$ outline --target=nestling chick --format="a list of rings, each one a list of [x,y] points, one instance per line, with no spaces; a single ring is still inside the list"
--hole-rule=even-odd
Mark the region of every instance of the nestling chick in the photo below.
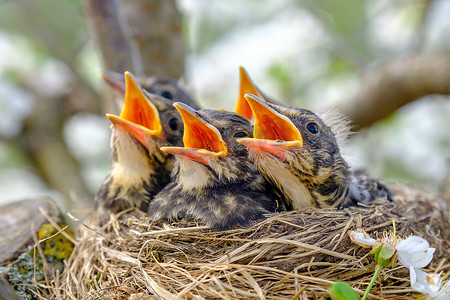
[[[177,158],[172,176],[172,180],[153,200],[149,206],[148,213],[155,221],[162,218],[173,219],[188,217],[199,219],[207,225],[222,230],[231,228],[237,225],[247,225],[264,217],[264,214],[282,210],[280,198],[248,159],[247,148],[236,142],[236,138],[251,137],[252,125],[248,120],[241,116],[231,112],[223,111],[206,110],[196,111],[188,106],[181,103],[174,103],[182,117],[184,124],[184,147],[162,147],[163,151],[174,154]]]
[[[172,105],[172,101],[154,94],[144,95],[139,85],[130,73],[125,73],[126,82],[125,103],[119,117],[107,113],[107,117],[113,122],[112,129],[111,144],[113,159],[112,170],[101,186],[96,196],[96,206],[98,214],[104,218],[108,212],[116,213],[131,207],[137,207],[145,211],[151,198],[163,188],[170,180],[170,174],[173,164],[173,156],[160,150],[160,146],[173,145],[182,145],[183,126],[180,115]]]
[[[255,121],[254,128],[254,138],[244,138],[237,141],[248,147],[250,154],[250,158],[256,165],[259,171],[263,174],[280,189],[287,200],[286,206],[295,209],[307,207],[341,207],[360,202],[367,204],[370,200],[387,195],[377,190],[384,190],[384,186],[373,187],[366,193],[374,196],[368,201],[362,186],[358,186],[358,180],[353,177],[346,162],[341,155],[336,139],[331,129],[314,113],[305,109],[270,104],[249,93],[246,98],[253,111]]]

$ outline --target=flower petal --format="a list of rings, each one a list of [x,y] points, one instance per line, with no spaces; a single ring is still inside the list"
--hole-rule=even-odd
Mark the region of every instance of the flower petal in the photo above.
[[[428,297],[425,299],[442,300],[446,300],[450,299],[450,285],[448,281],[444,281],[440,274],[428,274],[421,270],[415,269],[410,265],[410,277],[411,287],[418,292],[423,294]]]
[[[375,243],[375,239],[371,238],[364,230],[360,229],[357,231],[349,231],[348,233],[350,238],[352,242],[357,244],[365,248],[370,248]]]
[[[438,295],[440,291],[442,283],[442,279],[440,275],[438,274],[427,274],[426,278],[430,295],[434,297]]]
[[[427,282],[427,275],[428,274],[423,271],[418,269],[413,269],[415,268],[411,266],[409,267],[410,271],[410,277],[411,287],[418,292],[425,294],[429,293],[429,290]]]
[[[437,295],[436,296],[436,300],[446,300],[450,299],[450,285],[449,281],[442,282],[442,279],[441,281],[441,286],[439,291]]]
[[[433,255],[435,251],[435,248],[429,248],[429,243],[425,239],[415,236],[411,236],[406,239],[398,243],[396,247],[398,252],[397,256],[401,264],[407,267],[413,266],[415,268],[422,268],[428,265],[432,259]]]
[[[425,250],[429,248],[429,244],[428,241],[420,237],[416,236],[409,236],[409,237],[403,240],[398,243],[396,248],[400,251],[404,249],[414,249],[417,251],[421,251]]]

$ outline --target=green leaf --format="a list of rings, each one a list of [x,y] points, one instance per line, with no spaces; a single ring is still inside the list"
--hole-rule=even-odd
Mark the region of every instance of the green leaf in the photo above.
[[[358,300],[359,298],[352,288],[351,286],[344,282],[336,282],[336,283],[332,285],[329,289],[330,296],[332,300]]]

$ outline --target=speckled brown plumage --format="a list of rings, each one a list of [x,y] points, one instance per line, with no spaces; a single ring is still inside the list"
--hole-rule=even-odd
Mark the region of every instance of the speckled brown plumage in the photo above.
[[[131,207],[137,207],[143,210],[147,209],[148,203],[152,196],[158,192],[169,180],[168,172],[165,168],[157,167],[165,164],[165,160],[162,156],[155,159],[154,156],[149,156],[147,149],[124,129],[118,126],[113,126],[113,131],[111,139],[113,162],[111,171],[98,190],[96,197],[96,209],[98,214],[102,216],[109,212],[116,213]]]
[[[247,225],[263,217],[267,213],[283,210],[279,196],[248,159],[247,149],[242,145],[236,142],[237,137],[251,136],[252,126],[250,122],[243,117],[234,113],[223,111],[203,110],[195,112],[198,118],[212,125],[217,129],[226,145],[228,153],[224,156],[207,158],[207,162],[203,163],[183,155],[177,155],[177,160],[174,168],[172,181],[154,198],[149,207],[149,214],[155,221],[162,218],[173,219],[188,217],[199,219],[207,225],[219,229],[227,229],[237,225]]]
[[[277,127],[269,134],[273,137],[269,139],[261,132],[258,137],[266,140],[259,140],[243,139],[241,142],[249,147],[250,157],[261,173],[265,174],[266,178],[281,190],[288,201],[286,205],[295,209],[306,207],[343,207],[358,203],[368,204],[376,199],[390,196],[388,190],[380,183],[362,176],[355,176],[342,156],[333,131],[317,114],[305,109],[271,104],[248,94],[249,103],[260,103],[282,116],[286,117],[295,127],[284,130],[297,130],[301,136],[300,143],[289,146],[285,139],[286,132],[276,132]],[[255,128],[262,121],[255,117]]]
[[[183,129],[182,120],[178,112],[172,105],[174,101],[160,95],[144,92],[141,96],[146,98],[157,111],[157,118],[161,128],[161,133],[153,135],[141,131],[139,126],[131,127],[119,125],[113,122],[112,128],[111,145],[113,160],[112,169],[98,191],[96,198],[96,208],[99,215],[103,218],[109,213],[116,213],[131,207],[137,207],[146,212],[150,200],[169,182],[174,159],[172,155],[160,150],[161,146],[182,146]],[[158,80],[149,88],[162,91],[166,89],[159,84]],[[138,109],[137,119],[146,117],[140,115],[145,109],[138,105],[134,109]],[[176,95],[187,93],[176,86]],[[141,88],[135,83],[135,88]]]

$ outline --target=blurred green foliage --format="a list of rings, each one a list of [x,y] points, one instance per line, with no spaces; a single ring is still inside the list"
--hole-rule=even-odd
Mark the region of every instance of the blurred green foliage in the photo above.
[[[77,56],[82,46],[89,38],[84,19],[80,0],[66,1],[38,0],[29,1],[21,0],[3,1],[0,5],[0,28],[13,34],[25,35],[36,47],[34,50],[38,56],[42,52],[47,55],[42,54],[40,57],[44,59],[48,54],[67,59]]]

